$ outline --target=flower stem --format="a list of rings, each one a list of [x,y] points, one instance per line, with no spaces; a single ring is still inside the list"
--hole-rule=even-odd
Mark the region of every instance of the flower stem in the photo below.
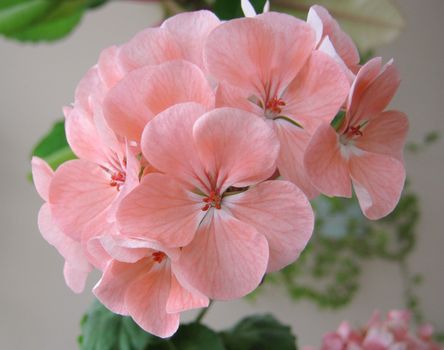
[[[194,322],[200,324],[202,320],[212,305],[214,301],[210,300],[208,307],[202,309],[197,316]]]

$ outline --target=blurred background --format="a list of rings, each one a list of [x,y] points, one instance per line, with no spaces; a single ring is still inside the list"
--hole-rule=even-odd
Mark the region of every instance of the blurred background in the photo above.
[[[162,21],[162,10],[157,4],[128,1],[114,1],[84,16],[79,27],[67,39],[49,44],[24,44],[0,38],[0,151],[1,157],[0,194],[0,348],[11,350],[21,349],[66,350],[77,349],[76,339],[79,334],[79,320],[93,299],[90,289],[98,279],[98,275],[93,275],[85,292],[81,295],[74,295],[65,285],[62,273],[63,261],[56,251],[41,238],[37,226],[37,216],[41,200],[26,177],[30,169],[30,153],[33,146],[57,119],[61,118],[61,108],[72,101],[76,85],[87,69],[96,62],[100,50],[110,45],[125,42],[141,29]],[[407,113],[411,122],[410,140],[417,141],[430,131],[444,132],[444,44],[442,30],[444,11],[444,0],[398,0],[397,4],[406,21],[405,29],[395,41],[378,49],[375,53],[387,60],[394,56],[403,80],[392,106]],[[299,345],[319,345],[323,333],[335,329],[341,320],[346,319],[358,323],[364,323],[375,309],[386,310],[404,307],[403,292],[403,280],[398,266],[375,259],[367,259],[363,265],[359,291],[347,307],[337,310],[325,310],[308,301],[294,302],[281,287],[270,285],[253,301],[217,302],[204,321],[217,329],[231,326],[243,316],[258,312],[271,312],[283,323],[290,325],[299,339]],[[412,189],[420,196],[422,217],[417,232],[417,246],[407,259],[411,271],[424,274],[424,282],[418,289],[422,309],[428,321],[432,322],[438,330],[444,330],[444,302],[443,258],[444,244],[443,224],[444,206],[444,141],[439,141],[418,154],[407,153],[406,161]],[[184,320],[191,319],[194,313],[185,314]]]

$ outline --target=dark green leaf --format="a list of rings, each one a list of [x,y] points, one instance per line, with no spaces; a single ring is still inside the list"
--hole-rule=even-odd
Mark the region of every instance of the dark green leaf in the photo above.
[[[201,324],[195,323],[190,324],[181,326],[178,331],[171,340],[177,349],[184,350],[201,350],[205,349],[218,350],[224,350],[225,348],[220,337],[212,330],[205,326]]]
[[[74,154],[71,150],[66,140],[65,130],[64,125],[64,119],[55,123],[51,129],[41,140],[35,147],[32,152],[32,155],[39,157],[47,161],[50,166],[55,169],[61,164],[66,161],[75,158]]]
[[[248,317],[240,321],[233,329],[221,333],[225,345],[227,350],[267,350],[271,349],[288,350],[296,350],[296,338],[291,332],[290,327],[282,325],[271,315],[258,315],[254,316]]]
[[[108,310],[96,300],[92,305],[87,313],[82,320],[81,325],[82,334],[79,338],[80,349],[85,350],[142,350],[147,349],[149,344],[153,343],[155,337],[144,331],[128,317],[117,315]]]
[[[241,0],[216,0],[213,9],[217,16],[222,19],[226,20],[236,18],[243,17],[244,15],[241,8]],[[255,9],[257,13],[262,13],[263,8],[266,0],[250,0]]]

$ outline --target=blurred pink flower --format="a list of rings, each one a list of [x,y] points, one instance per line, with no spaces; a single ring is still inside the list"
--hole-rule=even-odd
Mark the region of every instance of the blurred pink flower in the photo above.
[[[140,184],[122,202],[116,216],[121,232],[132,237],[154,240],[167,247],[182,248],[175,273],[180,281],[185,281],[210,298],[219,299],[230,299],[243,296],[257,287],[267,270],[279,269],[295,260],[309,239],[313,228],[313,214],[307,199],[297,187],[288,182],[280,181],[264,181],[274,174],[279,143],[272,130],[266,126],[265,122],[250,113],[229,108],[224,108],[208,111],[204,106],[194,103],[177,105],[161,113],[146,126],[142,139],[142,152],[148,162],[161,172],[144,176]]]
[[[382,319],[379,312],[375,313],[365,328],[357,329],[353,329],[346,321],[341,324],[336,332],[329,333],[324,336],[320,350],[438,350],[442,349],[439,345],[432,340],[433,329],[428,325],[419,328],[418,335],[410,333],[410,315],[408,311],[402,310],[393,310],[388,313],[386,318]],[[316,350],[312,347],[304,347],[303,350]],[[426,334],[421,332],[426,329]]]
[[[378,219],[390,213],[398,203],[404,183],[405,175],[402,153],[408,129],[408,121],[406,116],[398,111],[383,111],[394,96],[399,84],[399,75],[392,61],[381,68],[381,58],[375,58],[361,68],[351,89],[347,106],[347,111],[341,126],[336,130],[327,123],[320,126],[313,136],[307,148],[304,158],[304,162],[312,183],[323,193],[330,196],[351,197],[351,184],[352,182],[362,210],[369,219]]]
[[[204,50],[208,73],[218,81],[216,97],[216,107],[229,106],[239,108],[256,114],[265,119],[270,127],[274,130],[280,141],[280,151],[277,162],[280,175],[296,184],[311,198],[319,193],[312,185],[305,172],[303,162],[303,153],[312,133],[321,122],[330,122],[344,102],[349,89],[349,84],[339,65],[327,55],[318,51],[313,51],[316,45],[314,32],[308,24],[291,16],[274,12],[270,12],[251,18],[236,19],[222,24],[211,33]]]

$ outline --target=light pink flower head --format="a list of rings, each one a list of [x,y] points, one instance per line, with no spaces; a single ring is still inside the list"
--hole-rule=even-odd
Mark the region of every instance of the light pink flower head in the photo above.
[[[211,32],[204,49],[205,61],[209,74],[218,81],[216,96],[216,107],[230,106],[251,112],[266,120],[268,124],[275,132],[280,142],[280,150],[277,161],[279,172],[284,178],[293,182],[311,198],[318,194],[306,175],[303,163],[303,154],[311,134],[321,122],[331,122],[343,103],[349,90],[349,84],[339,65],[324,52],[314,51],[316,43],[314,31],[308,24],[291,16],[274,12],[270,12],[250,18],[235,19],[222,24]]]
[[[392,61],[382,67],[380,58],[375,58],[361,68],[351,89],[347,106],[347,111],[341,125],[336,130],[328,124],[321,125],[312,138],[305,154],[305,166],[312,182],[322,193],[331,196],[351,197],[352,192],[351,186],[352,182],[363,213],[370,219],[378,219],[387,215],[392,211],[398,202],[404,185],[405,175],[403,160],[403,149],[408,129],[408,121],[406,116],[398,111],[384,111],[396,92],[399,84],[399,75]]]
[[[265,181],[274,174],[279,146],[276,136],[263,120],[247,112],[229,108],[223,108],[208,111],[205,106],[193,103],[175,105],[160,114],[148,124],[144,131],[141,144],[144,157],[162,173],[153,173],[143,177],[140,185],[123,200],[117,214],[118,223],[122,233],[129,236],[157,241],[167,247],[182,248],[175,273],[179,280],[194,287],[208,297],[218,299],[230,299],[240,297],[252,291],[261,281],[265,272],[279,269],[295,260],[309,239],[313,228],[313,214],[307,199],[297,187],[286,181]]]
[[[102,238],[102,243],[113,258],[107,265],[102,277],[93,290],[97,298],[112,311],[118,314],[131,316],[145,331],[160,337],[169,337],[175,333],[179,325],[180,312],[196,308],[207,307],[209,302],[208,298],[193,290],[187,289],[179,282],[174,273],[177,258],[180,253],[179,249],[170,249],[166,250],[153,242],[145,240],[133,240],[117,235],[107,235]]]

